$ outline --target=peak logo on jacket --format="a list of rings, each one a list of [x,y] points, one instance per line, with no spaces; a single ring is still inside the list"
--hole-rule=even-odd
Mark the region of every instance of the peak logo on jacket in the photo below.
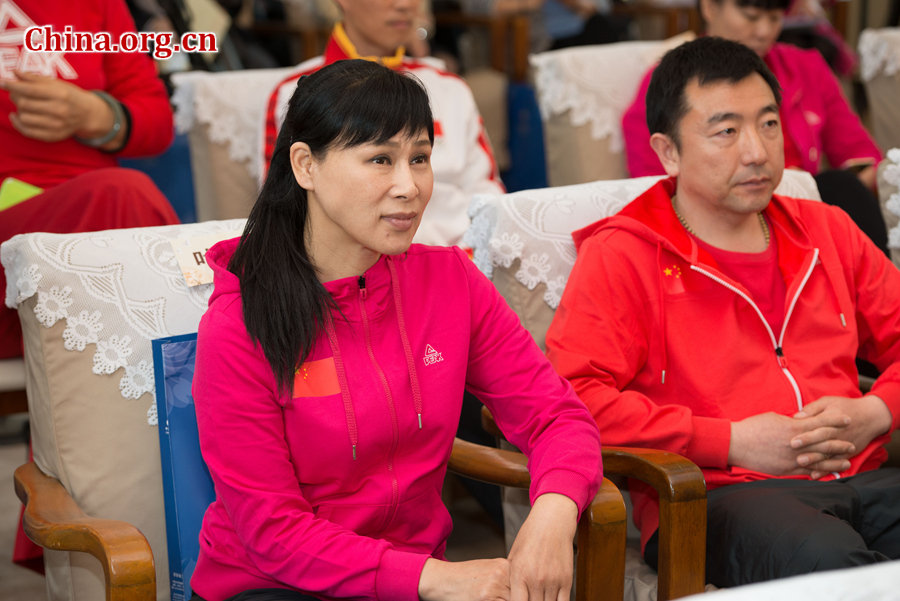
[[[24,48],[24,35],[27,28],[37,25],[28,15],[11,0],[0,0],[0,79],[12,79],[14,70],[36,73],[47,76],[68,79],[77,79],[78,74],[72,66],[65,58],[63,52],[31,52]]]
[[[425,365],[429,366],[439,362],[443,361],[442,353],[435,350],[430,344],[426,344],[426,350],[425,355],[423,359]]]

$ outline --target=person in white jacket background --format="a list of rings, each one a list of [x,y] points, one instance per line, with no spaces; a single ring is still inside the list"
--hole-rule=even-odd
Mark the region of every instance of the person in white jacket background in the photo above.
[[[472,196],[478,193],[504,193],[505,189],[499,177],[496,160],[471,91],[463,79],[444,70],[441,62],[435,59],[423,58],[416,59],[408,57],[404,44],[412,38],[422,0],[335,0],[341,12],[341,21],[335,27],[323,55],[301,63],[293,74],[280,83],[270,94],[266,116],[265,165],[270,160],[278,131],[283,121],[287,103],[300,77],[339,60],[358,58],[376,61],[390,68],[412,72],[422,82],[428,93],[435,122],[435,141],[432,162],[434,173],[434,194],[414,239],[417,243],[448,246],[458,244],[470,222],[467,212]]]

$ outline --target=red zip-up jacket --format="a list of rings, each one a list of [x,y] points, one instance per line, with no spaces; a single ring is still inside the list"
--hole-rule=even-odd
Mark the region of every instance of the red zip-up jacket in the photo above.
[[[769,410],[789,416],[826,394],[860,398],[855,357],[867,358],[883,372],[871,392],[884,400],[893,416],[892,431],[900,421],[900,272],[839,209],[817,202],[774,196],[765,211],[777,244],[779,268],[787,287],[783,329],[774,333],[744,287],[719,271],[715,261],[681,226],[670,204],[676,181],[672,178],[662,180],[618,213],[574,233],[578,256],[546,339],[547,354],[559,373],[568,379],[596,418],[604,444],[657,448],[682,454],[701,466],[709,488],[773,477],[727,464],[731,423]],[[658,526],[656,507],[645,486],[634,490],[635,517],[645,542]],[[852,458],[846,476],[878,467],[886,458],[884,434]]]
[[[381,599],[387,601],[417,601],[420,572],[428,557],[442,558],[452,523],[440,495],[466,387],[491,409],[508,438],[528,455],[532,478],[531,499],[548,492],[565,494],[583,509],[596,492],[600,478],[599,432],[567,381],[558,376],[492,284],[459,249],[414,245],[403,255],[382,258],[364,274],[324,284],[338,306],[295,378],[292,395],[278,395],[271,369],[258,345],[251,341],[244,326],[238,277],[225,269],[238,240],[216,244],[207,255],[215,275],[215,289],[200,324],[193,387],[201,449],[215,485],[216,499],[205,514],[200,539],[200,556],[191,581],[192,589],[209,601],[220,601],[245,589],[274,587],[301,590],[323,599]]]

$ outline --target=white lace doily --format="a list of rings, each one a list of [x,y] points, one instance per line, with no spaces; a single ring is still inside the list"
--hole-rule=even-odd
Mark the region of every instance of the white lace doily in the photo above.
[[[37,294],[34,312],[39,323],[48,328],[62,320],[67,324],[61,337],[67,351],[92,353],[94,375],[122,374],[118,384],[123,398],[137,399],[146,392],[154,392],[153,366],[150,340],[195,331],[212,289],[211,285],[187,287],[169,240],[181,237],[203,235],[218,232],[240,235],[245,219],[170,226],[114,230],[73,234],[30,233],[16,236],[3,244],[1,258],[7,275],[6,306],[13,308]],[[148,409],[148,421],[155,426],[155,402]]]
[[[463,244],[473,249],[475,263],[488,277],[492,277],[494,267],[510,267],[518,258],[520,266],[514,277],[530,290],[542,283],[548,286],[543,300],[553,309],[557,307],[576,256],[571,232],[615,213],[659,180],[659,175],[621,180],[605,180],[575,185],[524,191],[501,195],[476,194],[468,211],[473,222],[463,238]],[[783,195],[802,198],[821,199],[814,180],[809,173],[787,169],[776,192]]]
[[[885,165],[882,169],[882,176],[885,182],[895,187],[895,191],[890,195],[885,203],[885,208],[893,214],[900,217],[900,148],[894,148],[888,151],[885,160]],[[888,247],[894,249],[900,249],[900,224],[889,229],[888,234]]]
[[[592,137],[598,140],[610,137],[610,150],[619,153],[624,147],[621,125],[622,115],[634,99],[638,88],[648,69],[658,61],[665,52],[695,37],[693,33],[688,32],[663,41],[632,41],[593,46],[574,47],[531,55],[530,62],[534,69],[535,85],[539,106],[543,119],[569,111],[572,125],[577,127],[590,122]]]
[[[860,60],[860,73],[863,81],[869,81],[880,74],[891,76],[900,72],[900,28],[883,28],[879,29],[866,29],[861,33],[858,45]]]
[[[187,133],[198,124],[209,125],[209,137],[213,142],[227,144],[232,161],[244,164],[254,179],[259,180],[261,176],[264,138],[265,116],[269,96],[279,82],[295,71],[296,67],[274,69],[259,69],[217,72],[192,71],[173,74],[172,81],[175,87],[172,99],[175,110],[175,124],[177,133]]]

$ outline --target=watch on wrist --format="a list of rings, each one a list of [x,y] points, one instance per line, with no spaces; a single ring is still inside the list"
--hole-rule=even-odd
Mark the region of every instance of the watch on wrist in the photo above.
[[[121,104],[109,94],[100,90],[90,91],[106,103],[113,112],[114,120],[112,127],[107,133],[101,136],[92,138],[86,138],[75,136],[76,141],[84,145],[94,148],[99,148],[104,146],[114,139],[123,128],[125,121],[125,115],[124,110]]]

